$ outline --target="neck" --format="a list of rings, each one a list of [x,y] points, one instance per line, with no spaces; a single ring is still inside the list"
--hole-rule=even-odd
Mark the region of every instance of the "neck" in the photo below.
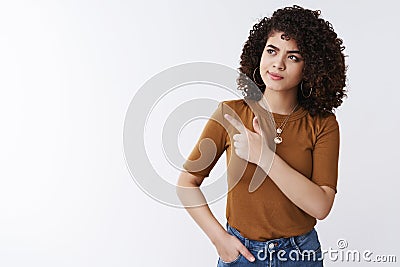
[[[290,114],[298,102],[297,99],[297,90],[281,91],[276,91],[266,88],[262,98],[265,98],[259,101],[262,106],[271,112],[274,113],[286,115]],[[266,103],[268,103],[268,107],[266,107]]]

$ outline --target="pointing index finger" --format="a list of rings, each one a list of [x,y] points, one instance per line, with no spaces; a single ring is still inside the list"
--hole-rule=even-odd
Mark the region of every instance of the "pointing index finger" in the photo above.
[[[228,114],[225,114],[224,116],[234,128],[235,128],[241,133],[245,133],[246,131],[246,129],[244,125],[239,121]]]

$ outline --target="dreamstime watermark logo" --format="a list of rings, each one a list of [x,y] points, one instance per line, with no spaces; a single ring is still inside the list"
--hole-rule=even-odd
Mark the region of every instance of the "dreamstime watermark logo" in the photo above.
[[[343,239],[339,239],[337,242],[337,247],[340,249],[344,249],[348,247],[348,243],[347,240]]]
[[[342,262],[353,262],[384,263],[397,263],[397,255],[389,255],[375,254],[372,250],[366,249],[367,250],[348,249],[349,244],[346,239],[339,239],[337,242],[337,247],[333,248],[312,250],[310,249],[302,249],[298,247],[296,249],[286,250],[275,250],[270,247],[266,246],[258,251],[256,256],[258,260],[263,261],[267,259],[272,260],[275,256],[278,261],[321,261]]]
[[[175,184],[169,182],[158,173],[149,159],[149,155],[153,151],[148,151],[145,145],[146,127],[158,104],[176,91],[194,85],[209,85],[216,89],[214,98],[194,97],[183,100],[176,100],[173,111],[168,114],[164,124],[160,126],[162,133],[162,152],[170,167],[176,170],[182,170],[182,163],[185,162],[185,157],[181,155],[178,146],[178,136],[183,127],[191,121],[202,118],[217,120],[226,130],[227,125],[214,113],[220,101],[217,100],[218,90],[232,95],[232,99],[242,98],[242,92],[238,90],[237,78],[246,79],[246,86],[251,86],[259,90],[257,86],[243,74],[234,69],[220,64],[203,62],[195,62],[175,66],[162,71],[150,79],[137,91],[128,108],[124,123],[123,140],[124,154],[127,166],[134,180],[141,190],[154,199],[164,204],[176,207],[205,205],[203,198],[197,194],[194,188],[181,188],[189,191],[190,200],[183,205],[181,196],[177,197],[177,188]],[[201,187],[203,193],[209,203],[215,202],[227,193],[227,182],[223,179],[217,179],[211,184]],[[206,152],[207,158],[201,158],[197,161],[202,163],[203,169],[209,165],[213,159],[209,157],[216,154],[216,147],[212,140],[204,139],[200,145],[201,153]],[[253,178],[252,190],[256,190],[266,176]],[[246,165],[241,165],[232,160],[232,164],[236,167],[238,176],[245,171]],[[273,128],[275,124],[271,114],[266,113],[262,116],[270,116],[263,121],[271,122],[263,126]],[[224,112],[228,113],[237,119],[239,118],[235,111],[226,106]],[[274,152],[276,147],[270,147]],[[204,167],[204,160],[208,163]]]
[[[371,262],[369,263],[377,262],[381,262],[392,263],[397,262],[397,255],[383,255],[375,254],[372,250],[368,249],[362,250],[353,249],[349,249],[349,244],[347,240],[342,238],[337,240],[337,248],[331,248],[330,246],[328,250],[322,250],[322,256],[324,259],[328,259],[333,262]]]

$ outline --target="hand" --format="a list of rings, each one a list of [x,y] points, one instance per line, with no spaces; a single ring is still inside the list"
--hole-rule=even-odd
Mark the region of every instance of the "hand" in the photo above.
[[[264,167],[262,163],[267,161],[273,153],[268,146],[261,129],[257,117],[254,117],[253,122],[253,127],[255,132],[248,129],[240,122],[231,116],[227,114],[223,115],[231,124],[234,128],[235,127],[240,133],[233,136],[235,152],[239,157],[245,160],[258,165],[261,167]]]
[[[233,261],[238,258],[241,254],[248,260],[252,263],[255,259],[253,255],[250,252],[240,241],[237,237],[231,235],[225,231],[225,233],[215,244],[218,254],[223,261],[228,263]]]

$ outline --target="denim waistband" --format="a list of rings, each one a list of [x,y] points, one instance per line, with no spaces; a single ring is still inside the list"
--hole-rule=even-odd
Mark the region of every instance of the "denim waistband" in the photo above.
[[[305,238],[309,235],[314,233],[315,232],[315,228],[314,228],[310,231],[302,235],[284,238],[273,239],[266,241],[261,241],[253,240],[243,237],[238,230],[233,227],[231,227],[228,222],[226,225],[227,227],[228,232],[229,232],[236,236],[247,248],[252,249],[262,249],[267,248],[270,250],[274,250],[285,249],[291,247],[297,247],[298,241]]]

